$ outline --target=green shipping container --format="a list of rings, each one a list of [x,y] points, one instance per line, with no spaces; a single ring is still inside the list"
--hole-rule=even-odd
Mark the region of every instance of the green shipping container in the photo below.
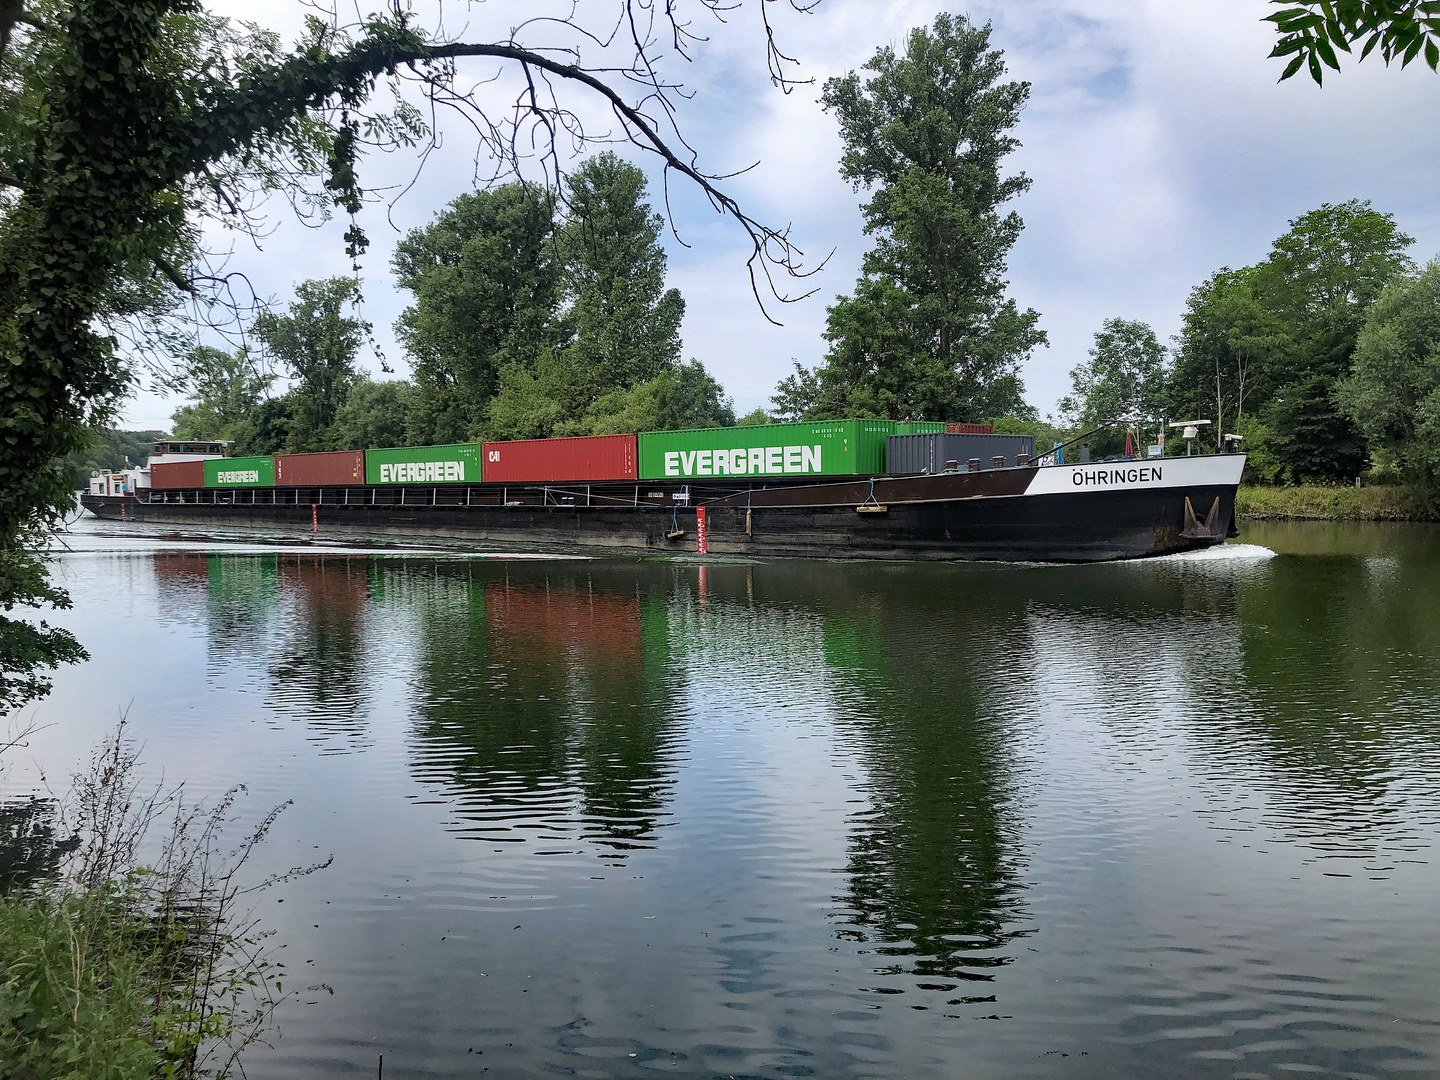
[[[640,478],[645,479],[692,479],[746,476],[852,475],[884,472],[886,438],[894,431],[894,423],[884,420],[844,420],[642,433],[639,437]]]
[[[418,447],[369,450],[365,451],[365,479],[367,484],[407,484],[422,485],[444,483],[478,483],[482,481],[483,450],[480,443],[467,443]]]
[[[273,487],[275,483],[274,459],[268,456],[205,459],[203,475],[205,488]]]
[[[944,433],[948,430],[945,422],[910,421],[894,422],[892,434],[929,434]]]

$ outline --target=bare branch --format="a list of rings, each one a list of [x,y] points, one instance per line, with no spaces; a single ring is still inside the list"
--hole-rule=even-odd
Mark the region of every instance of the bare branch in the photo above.
[[[608,103],[622,123],[639,135],[631,135],[632,143],[661,157],[666,171],[675,170],[696,184],[719,212],[732,216],[745,230],[752,243],[752,253],[746,264],[756,299],[769,322],[779,325],[770,315],[760,294],[756,273],[757,265],[773,297],[785,304],[813,295],[814,288],[796,296],[781,293],[769,268],[771,263],[784,269],[789,277],[805,278],[819,271],[825,263],[806,271],[800,263],[803,253],[789,236],[789,228],[777,229],[763,224],[742,208],[736,199],[716,186],[717,176],[706,174],[679,156],[657,130],[652,121],[588,68],[557,61],[537,51],[511,44],[451,43],[431,47],[413,58],[412,63],[468,57],[492,57],[519,63],[526,79],[529,112],[546,128],[552,140],[548,157],[559,168],[554,149],[555,122],[561,111],[554,105],[541,105],[536,97],[531,67],[589,88]]]
[[[194,295],[198,293],[194,283],[183,275],[178,269],[162,256],[155,256],[153,260],[156,266],[175,287],[185,292]]]

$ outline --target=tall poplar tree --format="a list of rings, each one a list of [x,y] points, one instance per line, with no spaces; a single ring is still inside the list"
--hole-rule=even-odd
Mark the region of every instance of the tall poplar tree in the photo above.
[[[647,202],[645,173],[608,151],[587,160],[571,173],[567,187],[569,218],[561,231],[566,283],[571,302],[569,321],[575,335],[569,358],[600,387],[628,389],[675,367],[681,356],[680,324],[686,307],[678,289],[665,289],[666,256],[658,241],[665,222]]]
[[[458,196],[426,227],[413,230],[398,244],[392,263],[399,285],[413,293],[416,302],[403,312],[395,329],[411,358],[416,392],[409,437],[424,443],[461,442],[478,434],[490,402],[500,386],[501,370],[514,363],[527,369],[543,351],[559,347],[563,335],[556,321],[563,280],[555,237],[554,201],[544,190],[532,184],[517,182]]]
[[[854,73],[827,81],[822,101],[838,118],[844,146],[841,176],[872,194],[863,208],[866,233],[875,238],[853,296],[839,298],[829,310],[826,334],[830,349],[809,394],[802,373],[782,384],[781,395],[799,396],[804,415],[864,414],[890,418],[963,419],[1025,411],[1019,366],[1044,339],[1035,310],[1022,311],[1006,295],[1005,261],[1023,226],[1020,216],[1003,206],[1030,186],[1024,174],[1002,175],[1002,160],[1020,144],[1011,134],[1029,94],[1029,84],[1006,80],[1002,52],[990,47],[990,28],[942,12],[931,29],[912,30],[902,55],[885,46],[867,63],[868,79]]]

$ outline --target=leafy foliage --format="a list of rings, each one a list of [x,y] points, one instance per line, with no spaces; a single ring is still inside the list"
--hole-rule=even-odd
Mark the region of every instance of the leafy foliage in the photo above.
[[[1401,467],[1402,473],[1413,479],[1433,484],[1440,476],[1440,260],[1430,262],[1418,276],[1400,278],[1391,283],[1370,312],[1356,346],[1353,373],[1339,386],[1338,399],[1378,450]]]
[[[41,672],[88,658],[88,654],[68,630],[50,625],[42,620],[31,622],[10,617],[16,607],[48,605],[61,610],[71,607],[71,600],[65,591],[52,585],[47,578],[44,547],[48,539],[46,532],[34,526],[14,538],[15,546],[0,558],[0,665],[0,716],[45,695],[51,687],[50,680]]]
[[[277,807],[226,857],[220,837],[240,789],[230,791],[210,810],[186,803],[180,790],[144,789],[135,777],[137,754],[120,729],[96,754],[56,816],[51,807],[33,803],[16,823],[27,830],[31,849],[22,870],[0,896],[0,1075],[19,1078],[71,1077],[100,1080],[184,1079],[231,1076],[239,1051],[259,1037],[284,995],[283,965],[266,956],[258,926],[238,908],[245,893],[320,869],[321,863],[241,888],[239,874],[284,807]],[[149,867],[138,862],[136,855],[162,813],[170,817],[158,860]],[[55,843],[56,823],[70,838]]]
[[[866,232],[876,237],[853,296],[839,298],[829,310],[826,335],[830,348],[824,364],[812,374],[799,371],[781,386],[775,402],[783,415],[819,418],[847,415],[943,420],[1016,410],[1023,405],[1018,366],[1044,338],[1034,310],[1021,311],[1006,295],[1005,261],[1024,224],[1016,212],[1001,213],[1002,206],[1030,186],[1024,174],[1001,176],[1000,162],[1020,144],[1010,133],[1030,95],[1028,83],[1001,81],[1006,72],[1001,51],[989,48],[990,29],[942,12],[932,27],[912,30],[903,54],[882,47],[865,66],[873,75],[863,82],[857,72],[827,81],[822,101],[837,117],[845,147],[841,176],[873,193],[863,208]]]
[[[1404,251],[1414,240],[1400,231],[1392,216],[1375,210],[1369,203],[1356,200],[1337,205],[1327,204],[1293,220],[1262,263],[1236,271],[1222,270],[1191,292],[1175,355],[1167,407],[1172,418],[1206,417],[1216,421],[1205,437],[1217,440],[1252,413],[1261,425],[1252,432],[1264,440],[1264,452],[1284,463],[1268,471],[1278,479],[1308,482],[1353,480],[1366,467],[1367,449],[1363,436],[1335,401],[1334,387],[1349,374],[1357,337],[1367,312],[1389,279],[1410,267]]]
[[[405,445],[409,415],[414,407],[414,388],[409,382],[398,380],[375,382],[362,376],[350,390],[345,402],[338,411],[329,441],[339,449],[365,449]]]
[[[1352,45],[1361,45],[1360,61],[1377,49],[1387,65],[1397,59],[1403,69],[1421,55],[1433,71],[1440,65],[1440,3],[1433,0],[1271,0],[1284,9],[1265,17],[1281,36],[1270,56],[1274,58],[1291,57],[1280,78],[1284,81],[1306,67],[1315,83],[1322,84],[1324,67],[1341,70],[1337,50],[1350,54]]]
[[[1071,372],[1072,392],[1059,403],[1068,425],[1084,431],[1097,426],[1104,420],[1134,417],[1143,435],[1156,428],[1163,418],[1167,375],[1166,352],[1149,324],[1111,317],[1096,334],[1088,363],[1077,366]],[[1100,454],[1114,454],[1123,449],[1125,428],[1117,426],[1099,433],[1090,440],[1093,451]]]
[[[554,199],[535,185],[518,182],[459,196],[427,226],[412,231],[398,244],[392,265],[399,285],[413,294],[416,302],[403,313],[395,329],[411,358],[418,398],[410,438],[419,443],[461,442],[479,432],[490,400],[500,387],[501,373],[508,365],[528,366],[544,351],[563,344],[555,316],[561,298],[562,270],[555,242]]]
[[[208,346],[197,346],[189,355],[183,379],[172,380],[171,387],[182,387],[189,392],[189,402],[172,413],[172,435],[178,439],[217,439],[234,441],[241,438],[246,423],[265,398],[275,376],[257,365],[250,352],[244,349],[231,353]]]
[[[341,278],[302,282],[296,286],[296,298],[284,316],[262,311],[253,328],[271,356],[279,360],[296,383],[290,395],[292,416],[286,447],[291,453],[333,449],[328,440],[329,430],[357,377],[355,361],[370,325],[362,320],[343,314],[345,308],[359,303],[359,287],[355,278]]]
[[[515,439],[683,426],[682,416],[699,416],[698,424],[724,422],[728,408],[719,387],[699,365],[681,365],[679,328],[685,305],[677,289],[665,289],[666,259],[658,240],[663,221],[648,205],[644,173],[609,152],[578,165],[565,185],[565,213],[536,186],[517,183],[463,196],[401,242],[394,263],[399,282],[417,297],[396,326],[413,360],[416,382],[409,438],[423,442],[480,437]]]
[[[665,289],[666,256],[659,242],[664,219],[649,210],[644,173],[607,151],[581,164],[569,177],[567,193],[568,217],[559,234],[569,308],[566,314],[567,329],[574,333],[570,359],[600,387],[629,389],[675,367],[680,358],[680,324],[686,307],[678,289]]]

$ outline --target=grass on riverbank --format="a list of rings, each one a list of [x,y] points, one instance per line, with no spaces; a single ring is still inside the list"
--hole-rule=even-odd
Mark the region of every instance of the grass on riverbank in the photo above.
[[[256,923],[237,906],[246,893],[319,867],[304,868],[242,889],[236,876],[280,812],[278,807],[226,858],[220,854],[220,833],[230,814],[237,788],[208,811],[182,800],[180,790],[142,789],[135,772],[137,758],[122,725],[63,803],[38,798],[0,808],[0,1076],[22,1080],[186,1080],[235,1074],[239,1052],[262,1036],[284,994],[281,966],[267,958]],[[138,861],[147,833],[155,823],[167,829],[152,866]]]
[[[1414,488],[1399,486],[1366,486],[1362,487],[1302,485],[1285,487],[1247,486],[1239,488],[1236,501],[1237,514],[1243,518],[1372,521],[1440,521],[1440,504],[1434,495]]]

